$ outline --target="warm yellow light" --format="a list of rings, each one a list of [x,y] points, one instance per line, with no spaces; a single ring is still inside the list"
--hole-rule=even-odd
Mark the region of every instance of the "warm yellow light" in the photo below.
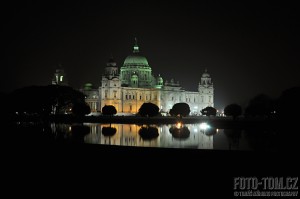
[[[182,126],[183,126],[181,122],[177,122],[176,124],[176,128],[179,128],[177,129],[182,128]]]

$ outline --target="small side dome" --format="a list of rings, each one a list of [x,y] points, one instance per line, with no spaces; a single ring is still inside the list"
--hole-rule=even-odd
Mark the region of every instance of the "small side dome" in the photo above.
[[[164,84],[163,83],[163,79],[160,75],[160,73],[157,78],[157,83],[160,85]]]
[[[111,56],[106,65],[108,66],[106,67],[116,67],[117,65],[113,57]]]
[[[87,83],[84,85],[84,89],[87,90],[91,90],[93,86],[91,83]]]
[[[131,77],[131,79],[138,79],[138,76],[135,74],[134,73]]]

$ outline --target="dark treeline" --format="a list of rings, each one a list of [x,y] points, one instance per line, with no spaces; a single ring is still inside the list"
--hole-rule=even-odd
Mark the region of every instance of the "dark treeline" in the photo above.
[[[238,104],[231,104],[224,108],[225,115],[236,117],[240,115],[244,115],[245,117],[249,117],[278,118],[282,119],[289,118],[297,118],[300,112],[300,108],[299,104],[300,100],[300,87],[293,87],[282,92],[282,93],[278,98],[274,99],[264,94],[260,94],[254,97],[249,101],[248,105],[245,110],[243,114],[242,109]]]
[[[85,102],[85,95],[79,91],[67,86],[50,85],[48,86],[33,86],[21,88],[16,90],[9,94],[2,94],[1,99],[1,104],[2,116],[4,115],[9,118],[16,117],[34,116],[38,116],[42,118],[46,118],[52,114],[57,114],[72,113],[75,115],[84,115],[90,113],[90,108]]]
[[[67,86],[50,85],[48,86],[31,86],[18,89],[9,94],[0,92],[1,115],[5,119],[12,119],[35,116],[40,119],[47,118],[51,115],[62,115],[66,113],[73,116],[82,116],[90,113],[90,108],[85,102],[85,95],[79,91]],[[231,104],[224,108],[224,115],[236,118],[241,115],[243,115],[247,118],[267,118],[292,119],[299,118],[300,109],[298,104],[300,100],[300,87],[296,87],[285,90],[277,99],[273,99],[263,94],[258,95],[249,100],[248,105],[243,112],[241,107],[237,104]],[[150,117],[157,116],[161,116],[158,107],[154,104],[148,103],[144,103],[139,110],[138,116]],[[190,111],[188,104],[184,103],[179,103],[174,105],[170,112],[171,116],[185,116],[189,115]],[[216,109],[212,107],[208,107],[200,112],[206,116],[216,115]],[[117,114],[114,106],[107,106],[101,111],[106,110],[102,114],[111,115]]]

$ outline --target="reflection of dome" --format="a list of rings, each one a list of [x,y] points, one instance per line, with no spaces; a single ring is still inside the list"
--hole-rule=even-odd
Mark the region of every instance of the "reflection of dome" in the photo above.
[[[148,61],[147,61],[146,57],[138,55],[130,55],[125,59],[124,64],[123,66],[125,67],[128,66],[138,66],[149,67]]]

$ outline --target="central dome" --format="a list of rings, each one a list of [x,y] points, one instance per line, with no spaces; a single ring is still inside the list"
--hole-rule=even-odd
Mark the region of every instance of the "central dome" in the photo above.
[[[137,40],[135,37],[135,44],[133,48],[133,52],[131,55],[127,56],[122,67],[121,68],[121,75],[120,73],[121,79],[121,85],[134,87],[147,88],[151,87],[152,85],[156,83],[156,81],[153,76],[152,74],[152,70],[145,56],[140,55],[139,51],[139,47],[137,44]]]
[[[149,67],[148,61],[147,61],[146,57],[138,55],[131,55],[127,56],[127,57],[124,62],[124,65],[122,66],[136,66]]]
[[[138,66],[145,67],[149,67],[148,61],[147,61],[146,57],[139,55],[139,47],[137,43],[137,39],[135,37],[135,44],[133,48],[133,54],[128,56],[127,57],[124,62],[123,67],[140,67]]]

